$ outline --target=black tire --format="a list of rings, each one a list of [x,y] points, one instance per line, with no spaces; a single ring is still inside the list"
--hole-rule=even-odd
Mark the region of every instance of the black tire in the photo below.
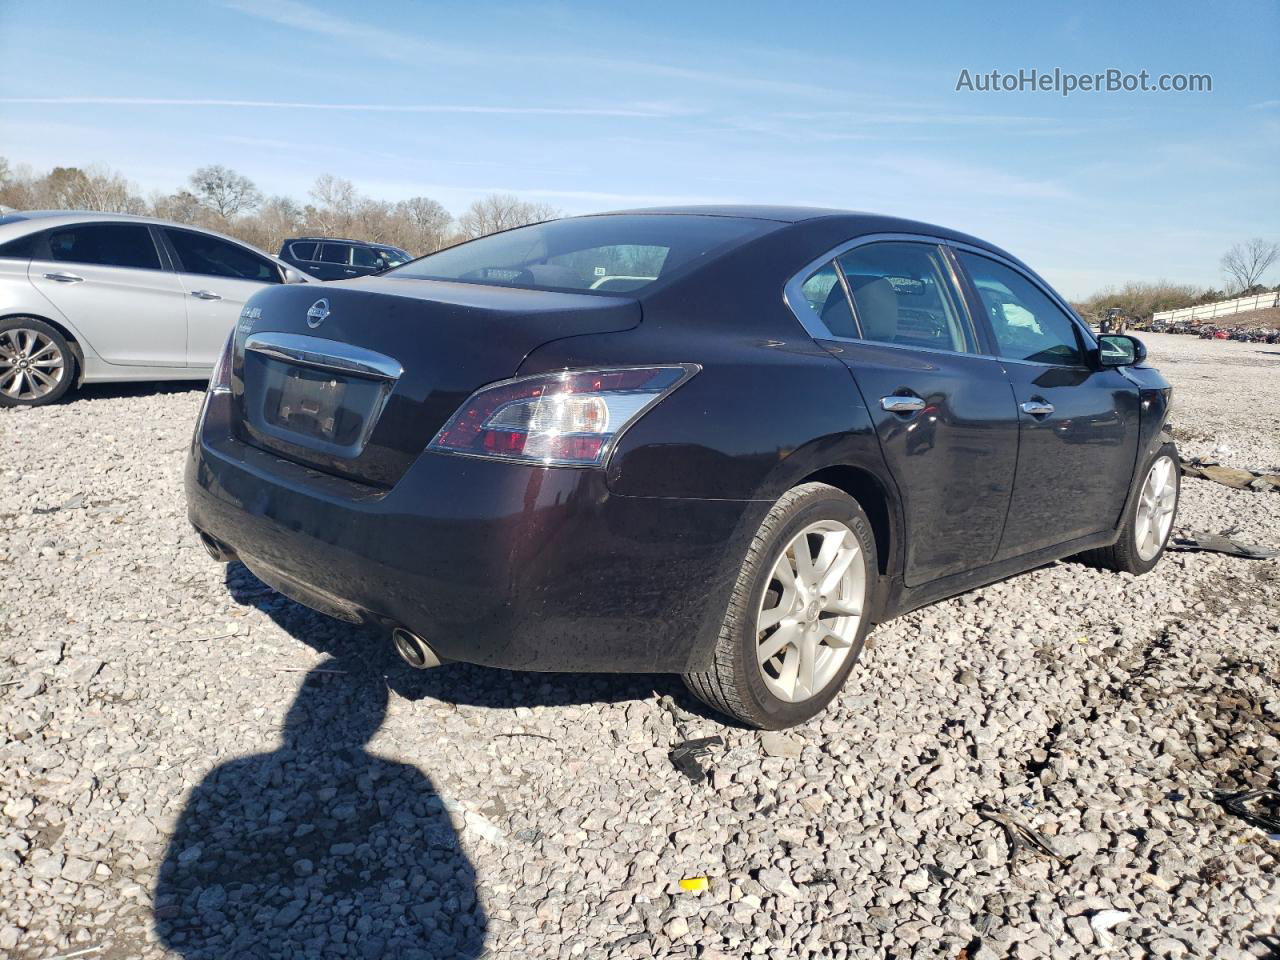
[[[789,490],[772,508],[752,540],[735,585],[720,632],[710,670],[684,674],[689,689],[704,703],[750,726],[762,729],[777,729],[801,724],[822,711],[838,692],[861,653],[870,622],[878,570],[875,540],[870,522],[859,504],[840,490],[822,483],[806,483]],[[810,525],[820,521],[837,521],[847,526],[857,539],[863,568],[862,616],[842,666],[818,692],[796,703],[781,699],[768,689],[757,661],[757,615],[766,590],[770,588],[775,564],[794,538]]]
[[[0,322],[0,407],[39,406],[55,402],[62,398],[75,382],[77,371],[76,357],[64,336],[55,328],[43,321],[33,317],[10,317]],[[30,382],[12,366],[10,354],[13,343],[5,334],[15,334],[19,331],[30,331],[46,338],[58,352],[62,359],[60,378],[55,386],[47,392],[38,394],[28,389],[19,389],[19,384],[14,378],[18,375],[23,376],[22,387]],[[42,374],[48,375],[46,369],[41,369]],[[12,388],[16,394],[9,392]]]
[[[1180,495],[1180,479],[1179,458],[1176,446],[1171,440],[1163,444],[1143,466],[1138,495],[1134,496],[1123,518],[1120,537],[1113,545],[1080,553],[1076,559],[1088,566],[1136,575],[1145,574],[1155,567],[1163,555],[1173,528],[1173,521],[1159,545],[1159,549],[1151,557],[1144,559],[1140,554],[1137,540],[1136,521],[1142,488],[1155,464],[1162,458],[1171,458],[1173,466],[1174,502],[1174,522],[1176,522],[1176,510]]]

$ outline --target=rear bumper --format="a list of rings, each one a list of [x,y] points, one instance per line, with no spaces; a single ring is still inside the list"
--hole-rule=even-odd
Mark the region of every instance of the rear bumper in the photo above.
[[[609,494],[602,471],[535,467],[431,453],[421,455],[391,491],[377,490],[301,467],[233,439],[212,410],[191,449],[185,477],[189,516],[197,530],[234,552],[261,580],[308,606],[345,619],[404,626],[428,640],[443,658],[513,669],[552,671],[678,672],[706,666],[746,545],[768,506],[758,502],[620,497]]]

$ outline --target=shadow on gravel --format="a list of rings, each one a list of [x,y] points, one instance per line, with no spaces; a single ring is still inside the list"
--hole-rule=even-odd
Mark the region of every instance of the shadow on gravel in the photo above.
[[[272,957],[352,957],[406,960],[480,957],[487,922],[476,898],[475,876],[433,785],[417,768],[372,756],[363,749],[385,719],[389,693],[382,676],[355,663],[327,660],[307,675],[287,716],[281,743],[276,751],[236,759],[213,770],[189,797],[160,870],[154,902],[157,932],[165,946],[189,960]]]
[[[323,653],[349,660],[357,660],[383,675],[398,695],[410,700],[429,698],[445,703],[503,709],[524,706],[562,706],[644,700],[656,693],[670,695],[683,710],[725,724],[726,718],[711,712],[688,692],[678,677],[665,674],[594,674],[518,672],[458,663],[423,671],[407,667],[395,652],[387,634],[373,628],[347,624],[315,612],[279,594],[256,578],[242,563],[228,564],[225,583],[234,602],[257,607],[290,635]]]
[[[127,398],[184,393],[203,393],[207,386],[206,381],[200,380],[184,381],[135,382],[119,383],[94,383],[86,384],[68,393],[61,402],[62,405],[72,405],[83,400]]]

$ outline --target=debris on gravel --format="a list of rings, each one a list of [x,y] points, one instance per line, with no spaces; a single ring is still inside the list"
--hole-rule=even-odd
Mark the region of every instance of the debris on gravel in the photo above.
[[[200,393],[195,388],[90,387],[55,406],[0,411],[0,953],[12,958],[447,957],[795,958],[908,957],[1260,957],[1278,940],[1280,841],[1219,805],[1217,791],[1267,797],[1280,766],[1280,563],[1205,552],[1172,553],[1141,579],[1060,562],[884,623],[832,707],[802,728],[762,736],[703,713],[674,677],[515,674],[456,664],[421,673],[401,665],[386,637],[314,614],[269,590],[242,567],[213,564],[187,526],[180,479]],[[1188,459],[1227,446],[1231,463],[1275,473],[1280,467],[1280,358],[1257,345],[1149,335],[1150,356],[1175,385],[1174,434]],[[1187,477],[1177,528],[1280,546],[1280,498]],[[1013,816],[1061,855],[1012,857],[1001,827],[979,815],[980,803]],[[722,736],[697,785],[671,764],[674,745]],[[680,885],[689,877],[709,878],[697,896]]]

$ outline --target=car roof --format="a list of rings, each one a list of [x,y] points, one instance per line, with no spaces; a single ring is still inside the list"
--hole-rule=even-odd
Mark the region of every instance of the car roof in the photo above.
[[[349,238],[318,236],[298,236],[284,239],[283,243],[306,242],[316,242],[349,243],[381,249],[388,249],[400,251],[401,249],[393,244],[385,242],[360,240]]]
[[[273,255],[260,250],[251,243],[196,225],[138,215],[89,211],[46,210],[28,211],[22,210],[5,215],[5,221],[0,227],[13,228],[5,232],[6,237],[19,237],[52,227],[89,222],[119,222],[145,224],[191,231],[215,237],[255,251],[277,262],[283,262]]]
[[[931,223],[870,212],[821,207],[739,204],[689,205],[630,209],[590,215],[595,216],[626,215],[668,215],[705,216],[764,220],[791,225],[802,225],[808,222],[822,221],[827,224],[841,223],[843,234],[849,238],[878,233],[900,233],[930,236],[980,247],[1021,263],[1017,258],[989,242],[957,230]]]

